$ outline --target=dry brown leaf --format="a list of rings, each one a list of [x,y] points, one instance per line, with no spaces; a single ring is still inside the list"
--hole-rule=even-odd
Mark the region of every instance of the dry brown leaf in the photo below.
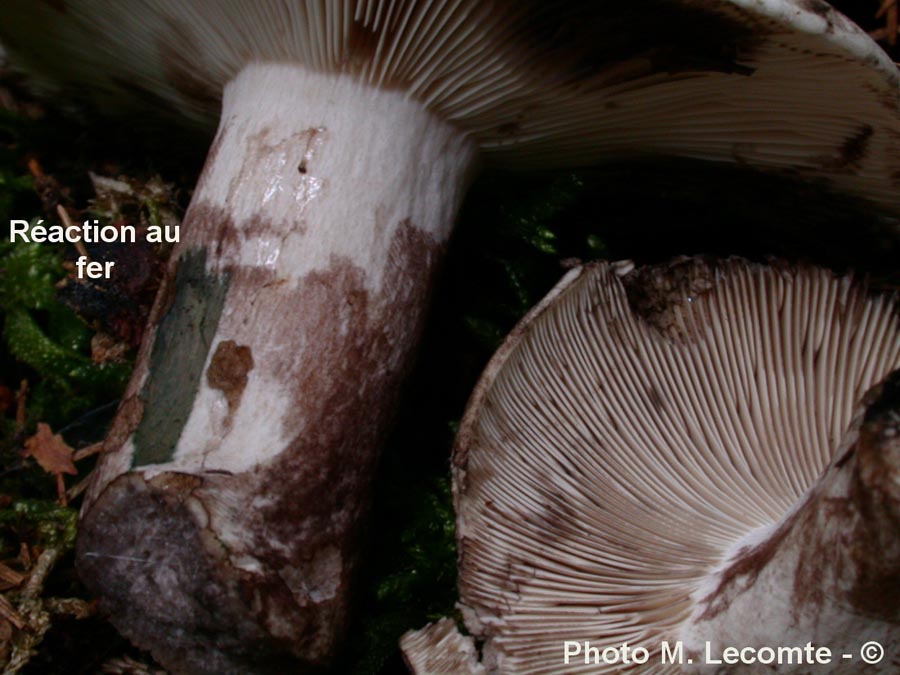
[[[0,563],[0,591],[8,590],[19,586],[25,580],[25,576],[2,563]]]
[[[72,458],[74,450],[64,442],[61,435],[52,433],[50,426],[44,423],[39,423],[37,433],[25,440],[26,456],[32,456],[46,472],[57,475],[64,473],[74,475],[78,475]]]
[[[15,627],[20,630],[26,627],[26,622],[5,596],[0,595],[0,617],[7,621]]]

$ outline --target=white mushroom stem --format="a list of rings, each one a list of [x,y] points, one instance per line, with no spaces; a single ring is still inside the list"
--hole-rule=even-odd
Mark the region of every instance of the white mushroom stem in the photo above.
[[[900,635],[896,629],[900,618],[900,409],[897,395],[900,370],[886,384],[875,387],[867,397],[868,408],[858,416],[834,461],[803,502],[760,540],[759,534],[736,546],[737,551],[698,594],[696,609],[682,631],[685,652],[694,662],[689,671],[718,672],[727,647],[758,649],[762,647],[804,648],[807,644],[828,650],[815,665],[816,673],[895,673],[900,662]],[[728,670],[732,673],[769,672],[768,667],[739,662]],[[811,665],[807,654],[805,664],[795,657],[796,668],[781,664],[778,673],[807,673]],[[863,646],[873,640],[885,650],[883,659],[860,653]]]
[[[79,544],[80,572],[93,587],[101,587],[117,626],[139,645],[165,646],[169,667],[190,672],[258,672],[265,653],[296,653],[312,663],[326,663],[344,623],[358,536],[378,449],[421,328],[431,281],[465,186],[475,147],[463,135],[390,86],[378,90],[344,76],[325,76],[290,65],[252,65],[226,87],[221,125],[184,224],[187,235],[177,249],[132,381],[107,443],[107,453],[87,499]],[[218,643],[207,636],[226,633]]]
[[[228,288],[211,345],[207,367],[218,345],[227,340],[250,347],[254,364],[241,399],[229,406],[225,392],[203,379],[171,458],[146,472],[218,470],[241,473],[280,454],[302,433],[319,430],[324,421],[314,418],[308,393],[297,385],[327,370],[328,386],[346,386],[345,378],[352,378],[354,388],[380,387],[380,379],[392,380],[405,365],[410,346],[415,343],[434,264],[449,235],[475,149],[460,134],[399,92],[368,87],[349,77],[319,75],[289,64],[248,66],[226,89],[221,124],[187,218],[188,235],[179,252],[205,251],[206,273],[227,281]],[[379,401],[364,397],[366,408],[379,408]],[[409,313],[397,314],[400,305],[411,305]],[[353,426],[366,424],[354,413]]]

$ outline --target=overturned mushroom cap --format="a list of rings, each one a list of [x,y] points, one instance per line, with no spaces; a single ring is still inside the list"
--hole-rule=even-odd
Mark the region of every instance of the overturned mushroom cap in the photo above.
[[[489,160],[518,167],[572,166],[639,152],[732,162],[824,179],[825,183],[897,209],[898,74],[888,56],[852,22],[820,0],[656,0],[624,3],[469,0],[436,3],[404,0],[218,2],[213,0],[122,2],[106,0],[6,0],[0,8],[0,33],[22,64],[54,81],[65,82],[108,103],[126,97],[170,108],[200,123],[214,124],[224,86],[253,63],[295,63],[321,73],[347,73],[372,86],[402,90],[438,117],[471,134]]]
[[[630,270],[628,265],[598,264],[574,270],[513,332],[489,366],[469,404],[454,455],[461,598],[467,629],[485,641],[484,663],[489,673],[677,673],[681,667],[660,664],[661,642],[734,646],[767,644],[839,646],[874,639],[897,648],[897,594],[888,592],[900,568],[900,488],[888,486],[900,473],[900,455],[879,448],[851,418],[864,392],[900,365],[900,325],[895,298],[872,294],[851,279],[812,267],[762,266],[735,259],[715,264],[687,258],[671,265]],[[647,665],[587,665],[582,652],[564,665],[565,641],[597,647],[642,646],[653,655]],[[888,658],[880,668],[852,672],[892,673]]]

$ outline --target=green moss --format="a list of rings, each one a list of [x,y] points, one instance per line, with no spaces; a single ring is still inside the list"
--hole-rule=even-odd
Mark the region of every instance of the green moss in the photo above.
[[[373,560],[366,592],[368,604],[354,639],[352,663],[345,667],[354,675],[374,675],[381,673],[396,651],[399,636],[410,628],[419,627],[426,621],[454,614],[456,571],[455,521],[449,477],[443,476],[393,492],[395,497],[379,519],[378,542],[372,542],[377,558]],[[395,466],[391,472],[404,473]]]
[[[21,374],[31,382],[32,394],[28,410],[31,423],[40,420],[55,423],[87,409],[97,401],[123,389],[131,368],[123,364],[95,364],[89,356],[91,331],[73,312],[58,301],[56,295],[56,284],[64,276],[59,247],[49,244],[2,242],[0,246],[0,310],[1,336],[7,352],[19,365],[27,367]]]
[[[26,528],[33,528],[37,535],[32,538],[33,542],[44,547],[51,547],[66,551],[74,548],[77,531],[77,522],[78,512],[76,508],[60,506],[52,501],[32,499],[25,499],[14,502],[9,508],[0,510],[0,526],[10,527],[19,530]]]
[[[64,275],[57,247],[51,245],[20,242],[13,243],[0,241],[0,306],[3,310],[20,309],[46,309],[56,303],[55,284]]]

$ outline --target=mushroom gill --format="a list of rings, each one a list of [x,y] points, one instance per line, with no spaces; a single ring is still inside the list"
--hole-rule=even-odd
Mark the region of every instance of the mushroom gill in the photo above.
[[[483,663],[489,673],[636,673],[658,675],[703,670],[707,640],[714,656],[728,646],[827,646],[838,655],[831,668],[817,665],[815,672],[837,672],[847,666],[838,649],[856,652],[866,640],[878,640],[889,652],[881,665],[854,664],[857,673],[889,673],[899,645],[896,591],[900,566],[900,456],[897,451],[897,377],[872,390],[854,414],[865,393],[900,366],[900,327],[895,296],[873,293],[862,282],[815,267],[682,258],[668,265],[632,269],[632,264],[595,264],[573,270],[516,328],[489,365],[471,399],[457,441],[454,462],[462,611],[468,631],[484,641]],[[644,647],[651,656],[646,663],[596,663],[580,654],[564,662],[566,642],[599,647]],[[663,663],[661,645],[683,644],[684,663]],[[738,664],[729,673],[763,672]]]

